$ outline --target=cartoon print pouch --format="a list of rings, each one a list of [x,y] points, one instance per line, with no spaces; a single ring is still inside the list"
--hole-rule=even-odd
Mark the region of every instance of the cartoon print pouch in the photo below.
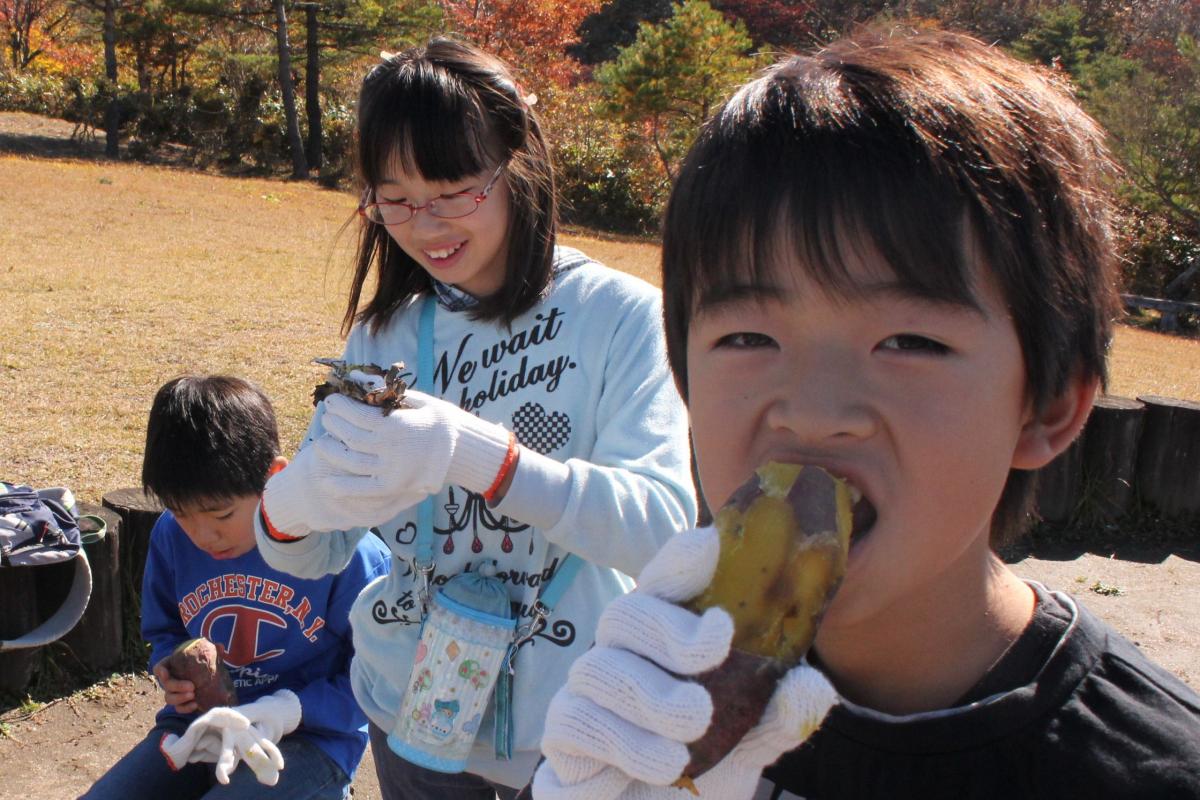
[[[454,577],[434,593],[423,626],[410,677],[388,744],[394,752],[411,762],[434,770],[451,773],[463,772],[508,647],[513,641],[516,623],[505,586],[498,578],[467,571]]]

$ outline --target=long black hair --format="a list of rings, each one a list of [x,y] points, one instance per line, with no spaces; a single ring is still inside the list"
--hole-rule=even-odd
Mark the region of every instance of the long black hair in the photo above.
[[[557,209],[549,151],[538,120],[507,63],[467,43],[437,37],[425,45],[386,57],[366,75],[359,94],[355,160],[360,189],[365,197],[380,183],[389,164],[395,164],[430,181],[456,181],[506,162],[502,177],[509,191],[510,207],[505,280],[497,293],[481,298],[471,312],[476,319],[511,321],[538,303],[550,281],[557,224]],[[430,276],[392,240],[383,226],[361,219],[359,245],[348,305],[343,320],[343,333],[358,321],[377,331],[407,299],[432,289]],[[373,266],[379,268],[374,295],[360,308],[363,288]]]

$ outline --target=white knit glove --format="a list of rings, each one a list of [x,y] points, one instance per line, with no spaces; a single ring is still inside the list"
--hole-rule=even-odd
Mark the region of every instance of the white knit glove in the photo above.
[[[298,727],[302,714],[300,701],[294,693],[284,689],[245,705],[214,708],[194,720],[181,737],[173,734],[165,735],[160,742],[160,748],[172,768],[177,770],[184,764],[199,761],[214,761],[216,778],[220,784],[227,784],[239,761],[245,761],[260,783],[274,787],[285,764],[277,744],[283,737]]]
[[[601,613],[594,646],[571,667],[566,685],[558,691],[550,704],[541,748],[546,758],[533,779],[533,796],[539,800],[655,800],[692,798],[687,790],[672,787],[689,761],[687,743],[702,737],[712,719],[712,701],[706,689],[675,675],[695,675],[719,666],[730,650],[734,624],[726,612],[716,607],[698,615],[675,604],[696,596],[710,581],[716,566],[720,542],[714,528],[704,528],[675,535],[645,567],[635,592],[616,599]],[[694,781],[702,797],[714,800],[741,800],[752,797],[763,769],[809,737],[836,700],[836,692],[820,672],[802,663],[782,677],[762,719],[727,757]]]
[[[414,390],[405,394],[405,406],[385,415],[378,409],[336,394],[326,398],[322,422],[327,434],[344,444],[344,448],[327,450],[326,457],[349,477],[340,483],[343,503],[377,507],[386,515],[375,522],[386,522],[412,503],[407,499],[414,495],[425,496],[440,491],[445,484],[456,484],[479,494],[491,488],[509,451],[510,433],[502,427],[482,419],[449,402]]]
[[[391,518],[376,519],[372,509],[363,509],[346,502],[344,484],[348,479],[343,470],[331,463],[328,454],[346,449],[341,443],[327,436],[322,436],[303,448],[285,468],[271,476],[267,481],[260,506],[274,531],[293,537],[304,537],[316,531],[346,530],[378,524]],[[414,505],[423,498],[411,497],[408,505]]]

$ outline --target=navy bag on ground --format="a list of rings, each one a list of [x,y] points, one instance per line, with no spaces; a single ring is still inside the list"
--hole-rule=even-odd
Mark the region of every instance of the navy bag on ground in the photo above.
[[[0,481],[0,580],[4,568],[37,566],[75,560],[76,569],[70,592],[57,611],[39,626],[18,638],[0,641],[0,651],[42,646],[57,640],[72,629],[86,609],[92,586],[92,575],[82,544],[80,529],[74,506],[74,499],[69,490],[62,488],[35,490],[31,487]]]

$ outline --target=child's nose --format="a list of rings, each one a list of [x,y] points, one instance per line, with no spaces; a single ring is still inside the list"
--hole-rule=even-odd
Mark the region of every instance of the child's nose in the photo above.
[[[413,227],[414,231],[418,231],[437,230],[446,224],[446,220],[431,213],[427,203],[410,220],[408,224]]]
[[[780,382],[778,394],[771,400],[766,420],[772,428],[788,430],[804,441],[816,444],[831,440],[869,437],[876,429],[877,423],[869,398],[869,390],[847,362],[834,354],[824,358],[818,357],[809,369],[797,369],[786,379]]]
[[[193,525],[191,532],[193,538],[199,546],[206,547],[214,545],[219,541],[220,537],[219,532],[214,527],[205,524]]]

